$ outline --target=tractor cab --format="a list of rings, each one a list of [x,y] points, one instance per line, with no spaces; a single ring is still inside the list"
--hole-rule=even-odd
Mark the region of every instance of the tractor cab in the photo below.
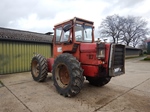
[[[80,43],[90,43],[94,42],[94,33],[93,28],[94,30],[93,22],[91,21],[85,20],[80,18],[74,17],[74,18],[67,21],[65,21],[54,26],[54,43],[53,41],[54,58],[58,56],[60,54],[67,52],[71,53],[75,55],[75,57],[76,57],[80,58],[77,55],[76,51],[77,47]]]

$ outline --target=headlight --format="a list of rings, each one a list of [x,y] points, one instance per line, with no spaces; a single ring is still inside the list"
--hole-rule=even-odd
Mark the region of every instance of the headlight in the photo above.
[[[121,72],[122,70],[119,66],[118,68],[114,68],[114,73]]]
[[[97,58],[100,59],[104,59],[105,57],[105,43],[99,42],[97,44]]]

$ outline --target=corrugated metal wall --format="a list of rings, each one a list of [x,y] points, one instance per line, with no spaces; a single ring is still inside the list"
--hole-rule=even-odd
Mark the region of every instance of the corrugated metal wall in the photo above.
[[[142,50],[138,49],[126,49],[126,55],[124,56],[128,57],[132,57],[139,56],[142,54]]]
[[[125,57],[134,57],[142,55],[143,52],[142,49],[135,48],[127,46],[126,47],[126,53]]]
[[[23,42],[7,41],[1,41],[0,39],[0,74],[4,74],[20,72],[28,71],[30,70],[30,66],[31,60],[33,56],[33,52],[39,53],[46,57],[46,58],[51,57],[51,44],[39,43]]]

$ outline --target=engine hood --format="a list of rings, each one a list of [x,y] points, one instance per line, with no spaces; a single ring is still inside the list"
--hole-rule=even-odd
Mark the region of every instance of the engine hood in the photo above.
[[[80,46],[80,52],[96,52],[96,43],[81,43]]]

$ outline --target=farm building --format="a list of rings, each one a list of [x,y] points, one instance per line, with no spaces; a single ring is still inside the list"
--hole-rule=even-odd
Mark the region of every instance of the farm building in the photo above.
[[[141,49],[135,48],[128,46],[126,46],[126,57],[134,57],[139,56],[143,54],[143,50]]]
[[[3,28],[0,28],[0,74],[5,74],[12,73],[29,71],[30,70],[30,66],[31,60],[34,54],[35,53],[39,53],[46,57],[47,58],[52,56],[52,40],[53,36],[44,34],[31,32],[25,31],[16,30]]]

